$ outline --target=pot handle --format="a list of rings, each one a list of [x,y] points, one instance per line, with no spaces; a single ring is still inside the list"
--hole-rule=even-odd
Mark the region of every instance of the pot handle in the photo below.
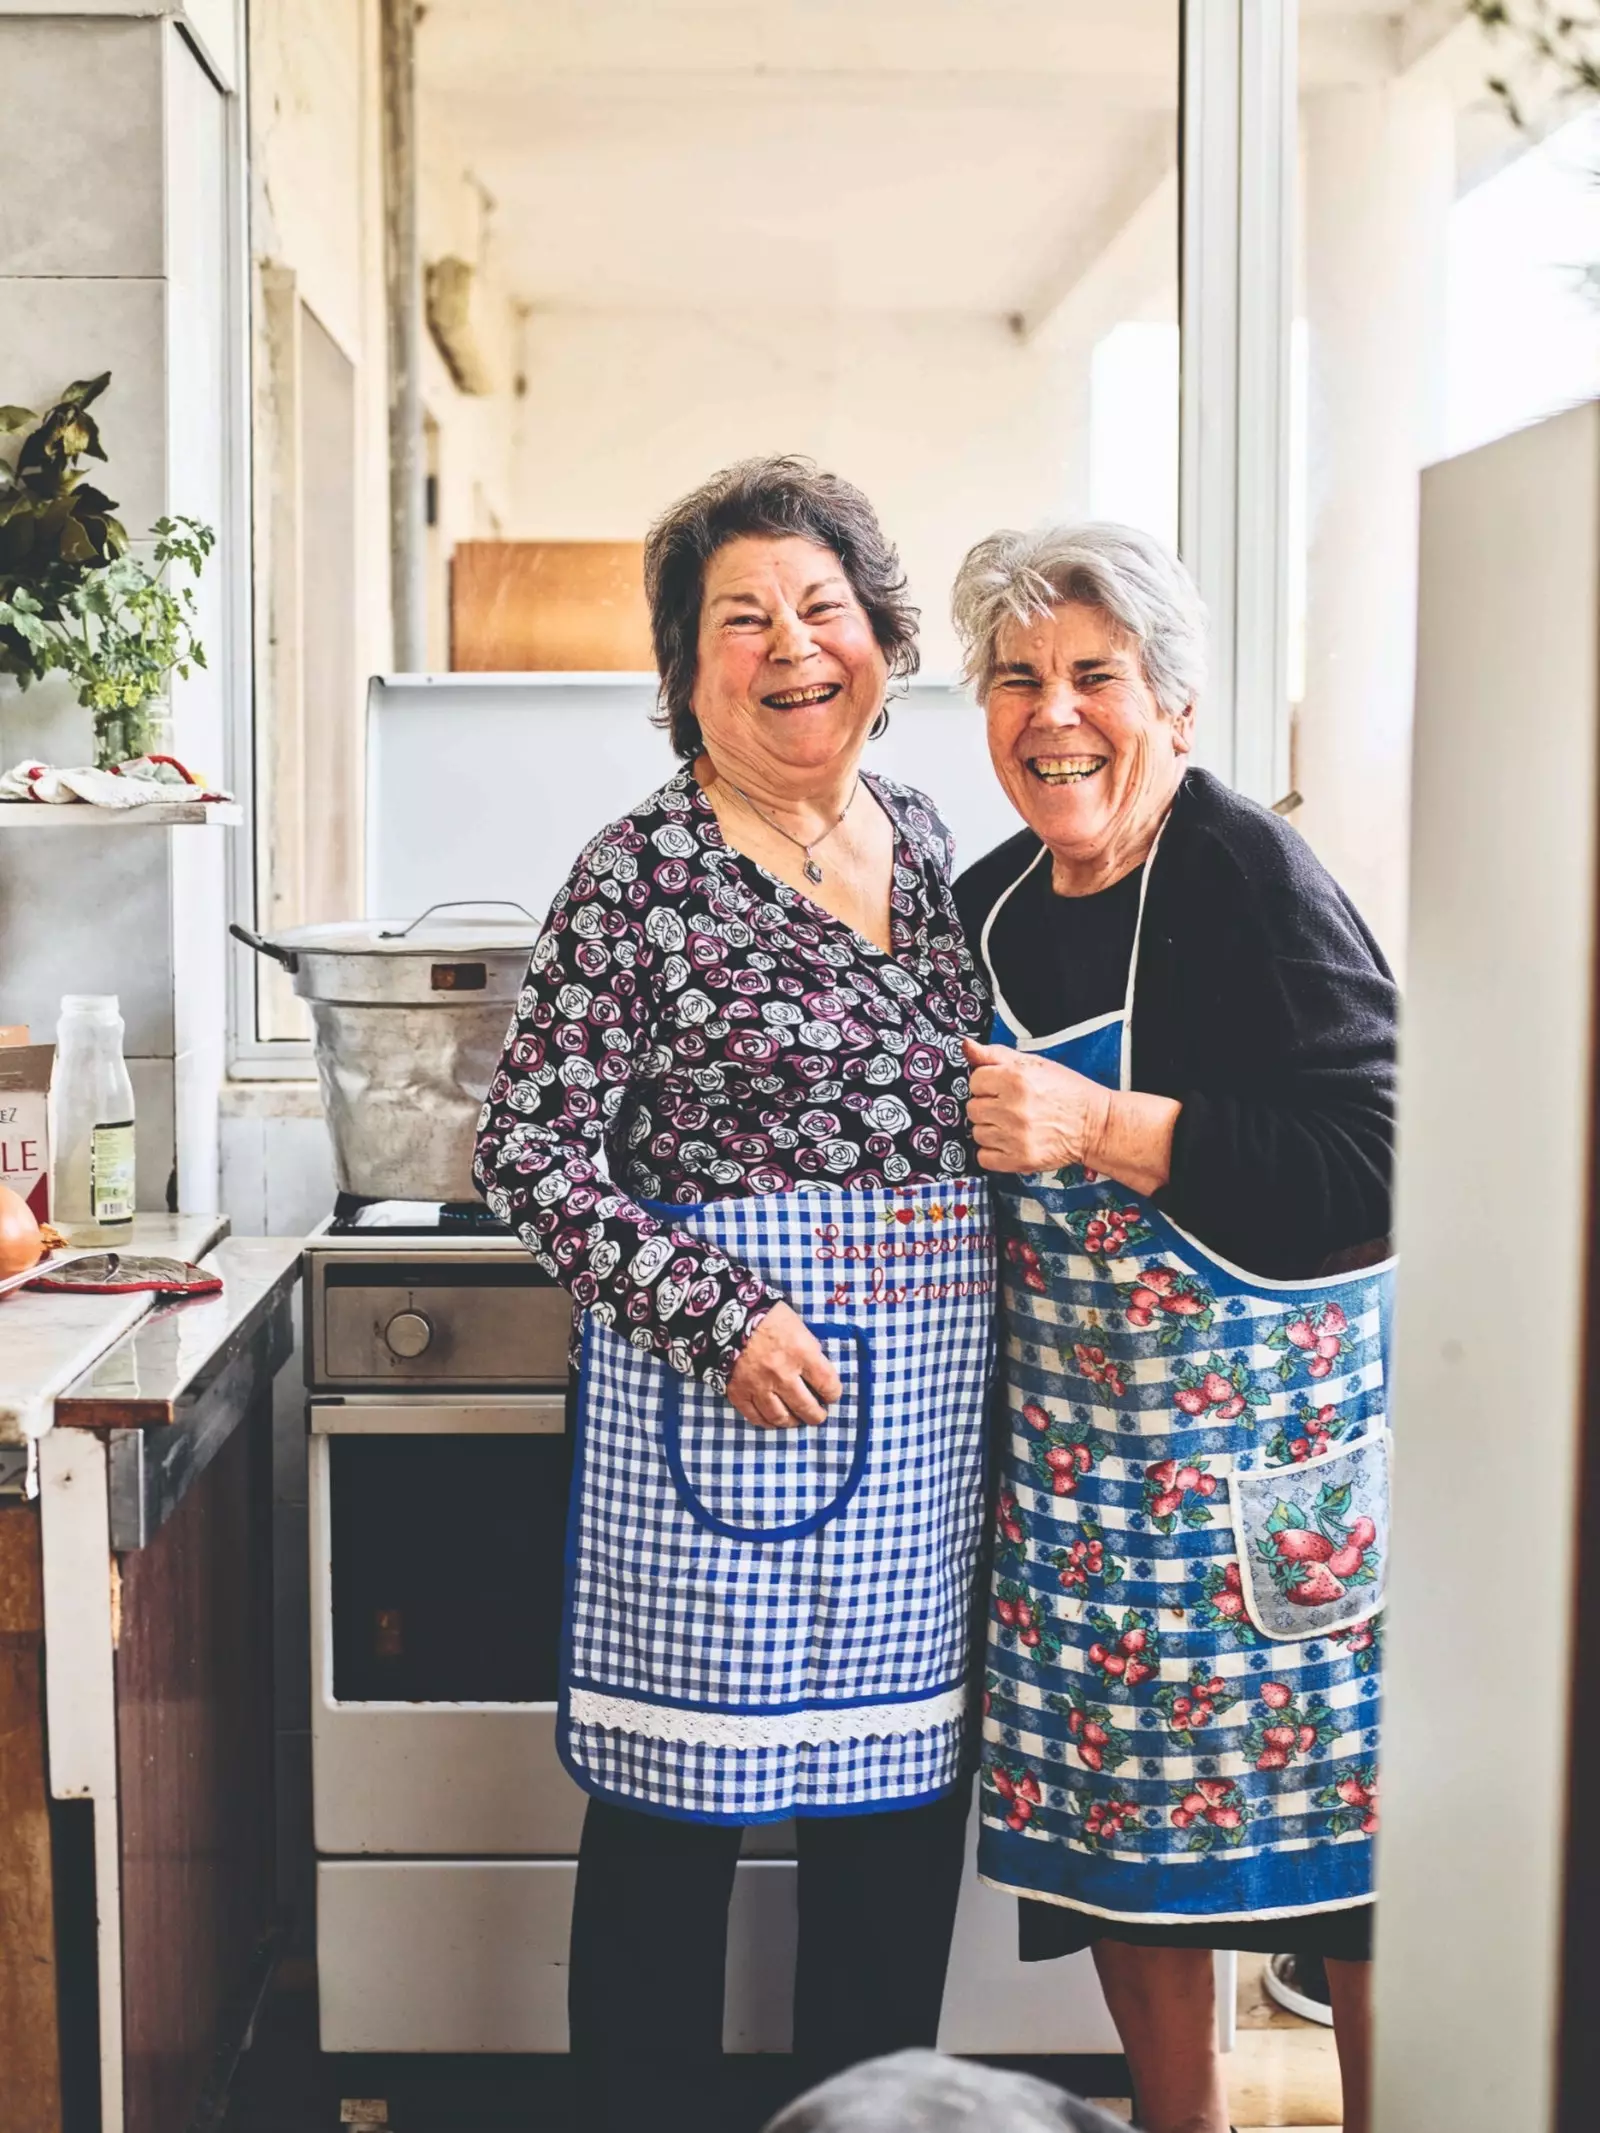
[[[298,970],[298,956],[295,952],[281,947],[236,923],[229,923],[230,934],[260,954],[279,962],[290,975],[296,974]]]
[[[435,903],[401,929],[380,929],[378,939],[404,939],[427,918],[442,909],[478,907],[486,904],[516,910],[534,923],[538,923],[533,914],[519,903],[509,899],[454,899]]]

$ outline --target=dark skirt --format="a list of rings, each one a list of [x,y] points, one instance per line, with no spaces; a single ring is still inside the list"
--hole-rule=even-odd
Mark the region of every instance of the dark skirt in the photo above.
[[[1123,1924],[1067,1906],[1019,1898],[1019,1957],[1023,1962],[1044,1961],[1079,1952],[1102,1938],[1134,1946],[1215,1949],[1271,1954],[1283,1952],[1346,1961],[1370,1961],[1374,1904],[1369,1902],[1331,1911],[1302,1913],[1274,1919],[1244,1919],[1182,1925]]]

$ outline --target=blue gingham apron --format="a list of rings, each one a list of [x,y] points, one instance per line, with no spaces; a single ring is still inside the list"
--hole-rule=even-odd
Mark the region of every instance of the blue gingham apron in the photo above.
[[[986,1676],[980,1874],[995,1887],[1129,1923],[1186,1925],[1344,1908],[1373,1895],[1382,1606],[1389,1544],[1386,1373],[1393,1262],[1330,1280],[1271,1282],[1224,1263],[1138,1193],[1074,1165],[1052,1174],[998,1179],[1008,1420],[999,1492]],[[1027,1033],[995,987],[994,1041],[1045,1054],[1107,1087],[1128,1089],[1137,931],[1123,1010],[1043,1038]]]
[[[894,1189],[805,1189],[657,1210],[777,1285],[827,1349],[844,1388],[823,1426],[758,1430],[720,1396],[589,1318],[584,1331],[558,1740],[567,1770],[590,1794],[671,1817],[725,1824],[913,1806],[949,1790],[960,1768],[971,1624],[971,1587],[983,1517],[985,1404],[993,1350],[994,1243],[987,1183],[963,1179]]]

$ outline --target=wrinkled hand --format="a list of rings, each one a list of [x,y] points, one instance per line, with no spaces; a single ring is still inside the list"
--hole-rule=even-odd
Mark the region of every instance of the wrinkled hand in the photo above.
[[[760,1428],[780,1428],[825,1422],[827,1403],[840,1399],[843,1384],[819,1342],[792,1308],[780,1302],[770,1310],[744,1348],[728,1380],[728,1398],[745,1420]]]
[[[1106,1131],[1111,1093],[1086,1077],[1038,1054],[965,1040],[964,1049],[971,1073],[967,1116],[977,1145],[979,1165],[987,1170],[1026,1174],[1053,1170],[1075,1163],[1091,1164]]]

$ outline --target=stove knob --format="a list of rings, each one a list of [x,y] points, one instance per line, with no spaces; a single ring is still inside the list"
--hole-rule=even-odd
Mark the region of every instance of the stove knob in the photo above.
[[[431,1321],[422,1313],[406,1309],[390,1319],[384,1329],[384,1339],[391,1353],[400,1359],[413,1359],[423,1354],[431,1344],[434,1330]]]

